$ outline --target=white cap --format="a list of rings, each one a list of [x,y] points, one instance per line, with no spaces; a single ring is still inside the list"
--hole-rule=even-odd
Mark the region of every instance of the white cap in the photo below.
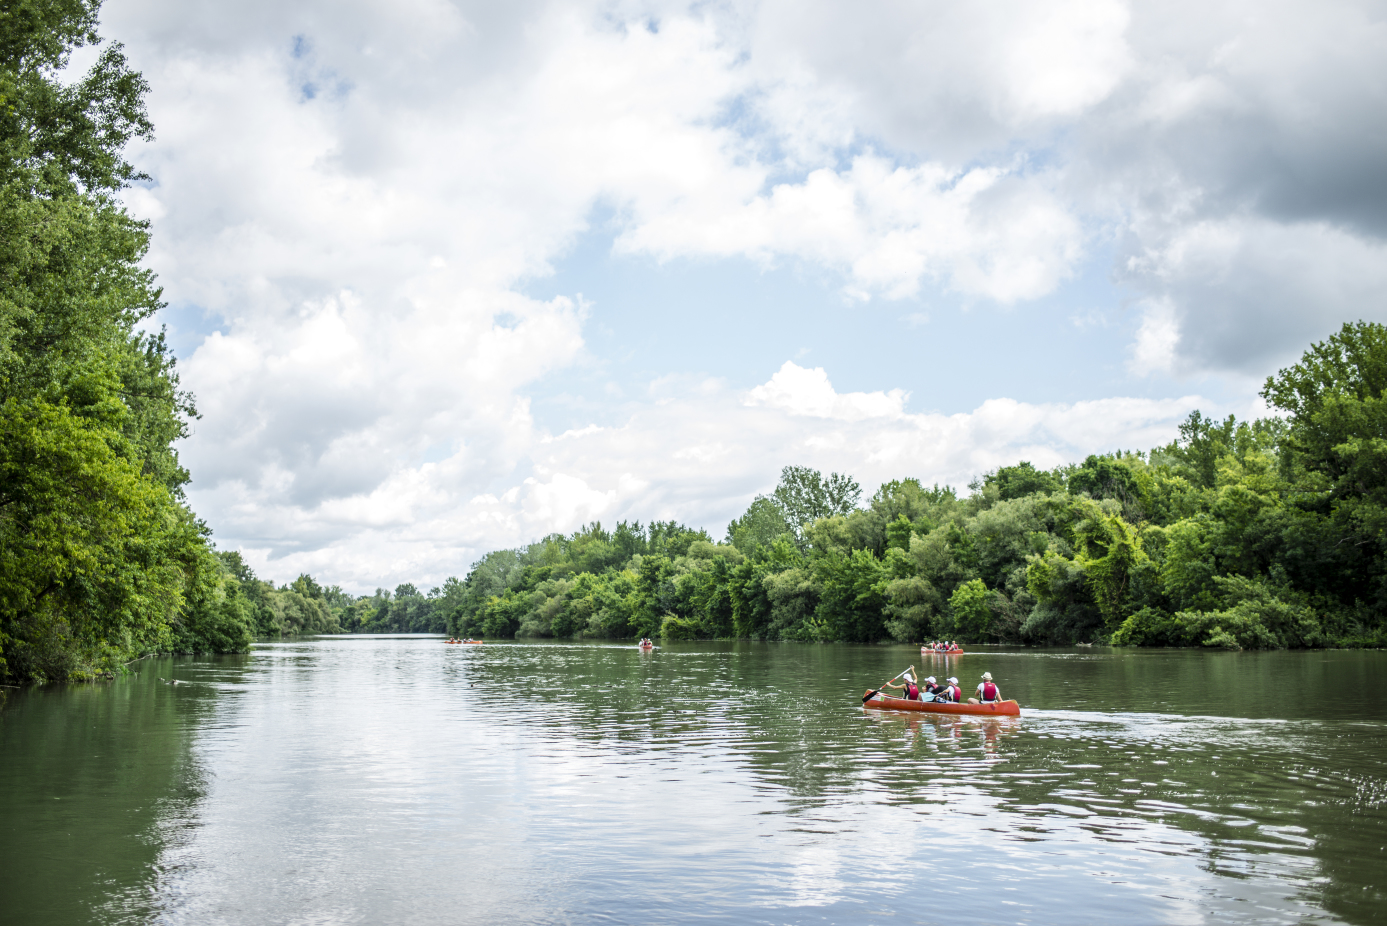
[[[955,677],[950,677],[948,680],[949,683],[954,684],[958,684],[958,679]]]
[[[932,676],[925,679],[925,681],[931,684],[937,684],[935,677]]]

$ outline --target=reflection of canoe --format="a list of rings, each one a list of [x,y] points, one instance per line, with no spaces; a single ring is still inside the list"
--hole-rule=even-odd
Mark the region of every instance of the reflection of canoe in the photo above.
[[[863,708],[883,710],[910,711],[960,715],[1005,716],[1020,716],[1019,704],[1014,699],[990,704],[979,704],[920,701],[889,697],[879,694],[863,703]]]

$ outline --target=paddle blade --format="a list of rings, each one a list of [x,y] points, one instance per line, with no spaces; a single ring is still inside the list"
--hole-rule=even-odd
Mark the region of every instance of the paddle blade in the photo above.
[[[879,693],[880,689],[870,690],[863,696],[862,701],[864,703]]]

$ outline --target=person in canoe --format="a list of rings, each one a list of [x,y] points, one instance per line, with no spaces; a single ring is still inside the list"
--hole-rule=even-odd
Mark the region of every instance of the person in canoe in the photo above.
[[[951,676],[948,680],[948,685],[944,686],[935,696],[935,700],[943,702],[956,703],[961,699],[961,690],[958,686],[958,679]]]
[[[915,677],[915,671],[913,665],[901,676],[903,684],[899,685],[893,684],[890,682],[885,683],[885,687],[900,689],[904,689],[904,693],[903,697],[908,700],[919,700],[920,690]]]
[[[978,685],[975,698],[970,698],[968,703],[978,703],[989,704],[1001,701],[999,688],[994,684],[990,671],[982,674],[982,682]]]
[[[935,677],[927,677],[924,681],[922,688],[922,700],[936,700],[944,689],[937,681]]]

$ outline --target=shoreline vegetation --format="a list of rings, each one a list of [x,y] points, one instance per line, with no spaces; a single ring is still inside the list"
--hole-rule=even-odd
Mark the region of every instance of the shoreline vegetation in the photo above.
[[[908,478],[884,483],[864,505],[854,478],[787,466],[774,493],[757,498],[718,543],[705,531],[673,522],[599,524],[481,557],[464,580],[453,578],[424,597],[410,584],[334,608],[344,632],[433,631],[454,636],[696,640],[735,639],[868,643],[949,639],[970,643],[1289,649],[1382,647],[1387,640],[1387,326],[1358,321],[1310,348],[1297,364],[1267,379],[1260,395],[1279,416],[1250,422],[1189,415],[1174,441],[1146,452],[1118,451],[1045,471],[1025,462],[991,471],[970,485],[970,496]]]
[[[859,508],[860,489],[850,477],[787,466],[774,493],[756,499],[718,544],[705,532],[668,522],[620,524],[610,533],[599,525],[482,557],[462,584],[445,630],[452,635],[772,640],[917,643],[932,639],[1029,645],[1093,644],[1262,649],[1384,646],[1387,634],[1387,327],[1360,321],[1309,349],[1300,363],[1268,379],[1260,395],[1284,416],[1249,422],[1190,414],[1173,442],[1146,452],[1115,452],[1042,472],[1027,462],[991,471],[971,485],[970,497],[908,478],[885,483]]]
[[[1116,452],[1046,471],[1025,462],[990,472],[970,486],[970,496],[907,478],[884,483],[864,505],[855,479],[787,466],[774,493],[756,499],[721,540],[676,522],[599,524],[483,556],[468,573],[422,594],[411,584],[358,597],[303,576],[282,587],[257,579],[236,551],[217,551],[183,494],[190,477],[174,448],[198,414],[163,335],[147,327],[164,302],[153,273],[141,266],[150,245],[149,224],[130,216],[117,197],[134,182],[149,182],[121,154],[129,141],[153,137],[144,102],[149,87],[115,43],[106,43],[84,76],[65,73],[73,49],[98,46],[96,0],[52,0],[0,13],[0,466],[0,684],[112,677],[149,653],[246,652],[254,638],[315,633],[436,632],[453,636],[776,640],[863,643],[952,639],[968,642],[1282,648],[1385,645],[1387,633],[1387,327],[1351,323],[1266,383],[1261,395],[1279,416],[1249,423],[1190,415],[1173,443],[1145,452]]]

